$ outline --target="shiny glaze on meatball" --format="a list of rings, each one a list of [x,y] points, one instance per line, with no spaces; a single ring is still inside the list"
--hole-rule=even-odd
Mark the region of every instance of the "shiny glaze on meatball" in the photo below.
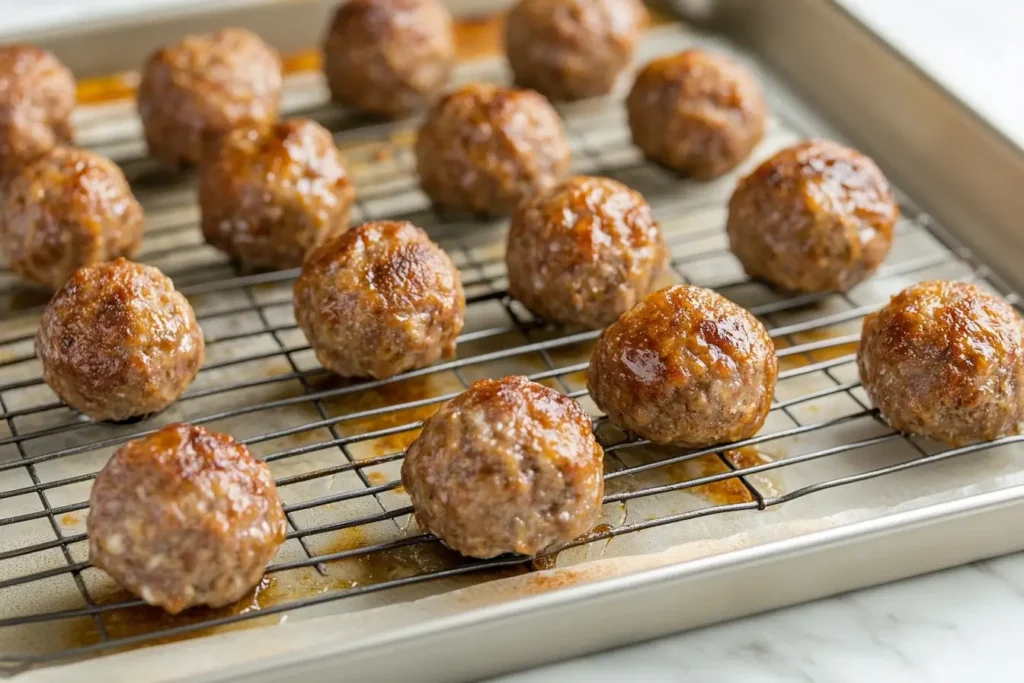
[[[134,594],[174,615],[195,605],[224,606],[239,600],[261,580],[265,567],[285,538],[287,527],[285,515],[268,467],[230,437],[187,424],[174,424],[120,447],[99,474],[91,491],[88,524],[90,561]]]
[[[440,0],[351,0],[338,7],[324,43],[324,71],[332,97],[336,102],[369,113],[397,119],[432,103],[444,88],[455,62],[455,50],[451,15]]]
[[[488,558],[507,553],[533,555],[571,540],[592,529],[599,513],[603,495],[603,450],[593,436],[591,420],[574,400],[520,376],[475,382],[468,390],[439,409],[425,424],[422,433],[408,449],[402,469],[402,482],[411,497],[419,526],[437,535],[448,547],[470,557]]]
[[[385,378],[454,356],[457,338],[464,324],[465,300],[460,275],[446,253],[429,239],[424,231],[408,222],[371,222],[360,226],[315,248],[307,258],[295,286],[295,317],[323,366],[341,376]]]
[[[846,291],[875,272],[890,250],[899,209],[886,178],[871,159],[850,148],[828,140],[810,140],[780,151],[740,181],[730,201],[727,229],[732,250],[751,277],[762,279],[782,289],[805,292]]]
[[[579,176],[521,203],[513,217],[508,238],[507,259],[510,294],[547,321],[599,328],[610,324],[649,293],[665,264],[667,255],[660,227],[643,195],[618,182],[605,178]]]
[[[697,50],[688,50],[678,54],[655,59],[640,72],[626,102],[633,141],[648,158],[687,176],[704,180],[719,176],[733,169],[746,159],[763,137],[765,127],[766,105],[760,88],[747,71],[727,58]]]
[[[636,41],[648,19],[647,10],[639,0],[520,0],[507,17],[505,36],[506,52],[517,83],[524,87],[533,88],[552,100],[575,100],[602,95],[611,91],[619,75],[630,62]]]
[[[931,438],[956,446],[1018,433],[1024,414],[1024,323],[1011,304],[973,284],[948,281],[928,281],[910,287],[897,294],[883,309],[864,318],[862,337],[857,357],[859,373],[866,392],[888,423],[898,430]]]
[[[613,422],[652,442],[676,444],[696,448],[732,442],[752,437],[760,429],[769,413],[778,372],[774,345],[763,325],[752,314],[711,290],[685,285],[677,285],[653,293],[603,332],[593,353],[588,375],[588,385],[592,398]]]
[[[330,132],[312,120],[292,119],[260,128],[236,129],[225,136],[220,144],[210,148],[201,167],[199,197],[202,214],[202,229],[207,242],[250,267],[283,269],[299,266],[308,250],[315,244],[346,230],[355,193],[342,159]]]
[[[444,97],[433,109],[420,130],[416,146],[417,168],[423,190],[435,204],[443,208],[486,214],[510,213],[523,198],[549,188],[565,178],[569,170],[571,153],[559,115],[544,97],[533,91],[517,90],[486,84],[470,84]]]
[[[43,379],[63,401],[94,419],[117,421],[158,412],[174,402],[193,380],[204,360],[204,339],[190,304],[158,269],[121,259],[109,263],[82,268],[75,272],[51,299],[43,315],[35,340],[35,350],[43,368]]]
[[[92,152],[71,148],[57,148],[11,174],[4,192],[0,196],[0,251],[9,267],[29,282],[53,289],[59,288],[78,267],[93,265],[120,257],[132,257],[140,250],[143,233],[143,209],[133,194],[121,170],[107,158]]]
[[[0,174],[14,171],[59,145],[73,142],[73,133],[70,118],[76,99],[76,85],[72,72],[50,52],[28,44],[0,46]]]
[[[158,50],[145,65],[138,91],[138,107],[150,153],[171,168],[199,162],[202,156],[204,144],[215,143],[220,136],[237,127],[265,125],[277,119],[282,89],[282,70],[278,54],[257,36],[245,30],[230,28],[206,35],[191,35],[178,43]]]

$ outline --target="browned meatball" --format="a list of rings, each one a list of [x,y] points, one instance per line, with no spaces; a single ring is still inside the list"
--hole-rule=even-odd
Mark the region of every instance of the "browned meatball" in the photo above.
[[[241,598],[261,580],[267,564],[284,540],[287,528],[285,515],[268,467],[252,456],[247,448],[227,435],[209,432],[200,426],[174,424],[120,447],[97,477],[91,492],[88,525],[90,561],[134,594],[174,615],[194,605],[225,606]]]
[[[330,132],[312,120],[292,119],[260,128],[237,129],[224,136],[220,145],[210,147],[200,170],[199,200],[202,213],[202,228],[207,242],[247,265],[259,268],[289,268],[299,266],[310,246],[346,230],[355,193],[342,159]]]
[[[215,141],[223,134],[237,127],[267,124],[277,119],[282,91],[282,67],[277,53],[254,34],[241,29],[225,29],[212,34],[189,36],[179,43],[161,49],[151,56],[144,68],[138,91],[138,107],[150,153],[171,168],[200,161],[204,144]]]
[[[605,178],[577,177],[523,202],[513,216],[508,238],[507,259],[510,294],[547,321],[597,328],[609,325],[649,293],[665,264],[667,255],[660,227],[643,195],[618,182]]]
[[[39,157],[58,145],[72,142],[73,134],[70,118],[76,99],[76,85],[72,73],[52,53],[34,46],[22,44],[0,47],[0,174],[16,170],[22,165]]]
[[[593,527],[600,510],[603,494],[603,450],[594,438],[591,420],[575,401],[522,376],[477,381],[470,389],[440,408],[425,424],[421,435],[409,448],[402,467],[402,482],[411,497],[418,525],[438,536],[446,545],[468,557],[489,558],[510,552],[533,556],[553,546],[573,540]]]
[[[9,267],[29,282],[53,289],[59,288],[78,267],[98,264],[122,256],[132,258],[140,249],[143,233],[143,210],[133,194],[121,170],[107,158],[89,151],[61,147],[10,174],[5,192],[0,197],[0,251]]]
[[[588,385],[592,398],[613,422],[653,442],[698,448],[741,440],[753,436],[762,427],[770,408],[777,378],[777,362],[774,345],[764,327],[751,313],[710,290],[686,285],[677,285],[653,293],[603,332],[593,353],[588,374]]]
[[[407,222],[371,222],[358,227],[315,248],[307,258],[295,286],[295,317],[323,366],[341,376],[386,378],[454,356],[456,341],[464,323],[465,299],[459,273],[446,253],[429,239],[423,230]]]
[[[512,89],[486,84],[470,84],[444,97],[433,109],[420,130],[416,146],[417,168],[423,190],[436,205],[445,208],[485,214],[502,214],[511,212],[524,197],[549,188],[566,177],[570,167],[571,153],[559,115],[546,99],[534,91]]]
[[[204,360],[204,339],[190,304],[158,269],[119,258],[113,262],[81,268],[57,291],[44,312],[35,340],[36,353],[42,365],[44,380],[63,401],[96,420],[120,421],[157,412],[174,402],[193,380]]]
[[[958,446],[1018,433],[1024,414],[1024,323],[1011,304],[973,284],[947,281],[927,281],[903,290],[878,312],[865,317],[857,360],[861,379],[870,399],[893,428]]]
[[[434,101],[445,85],[455,62],[455,51],[451,16],[440,0],[351,0],[338,7],[324,44],[324,70],[332,98],[337,102],[368,113],[394,118],[401,117]]]
[[[765,127],[766,105],[760,88],[747,71],[724,57],[697,50],[688,50],[678,54],[655,59],[641,71],[627,100],[629,120],[634,142],[649,159],[696,179],[711,179],[730,171],[746,159],[763,137]]]
[[[505,32],[505,43],[508,59],[518,84],[535,89],[552,100],[575,100],[602,95],[611,91],[619,75],[630,62],[637,39],[648,18],[648,13],[640,0],[521,0],[508,15]]]
[[[740,181],[730,200],[727,227],[731,248],[749,275],[786,290],[813,292],[848,290],[874,273],[889,252],[899,209],[886,179],[872,160],[852,149],[828,140],[811,140],[782,150]]]

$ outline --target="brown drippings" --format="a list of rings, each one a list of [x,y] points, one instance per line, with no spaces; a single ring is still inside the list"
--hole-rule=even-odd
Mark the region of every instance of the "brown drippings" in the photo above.
[[[778,459],[754,446],[746,446],[741,448],[726,451],[723,455],[736,469],[745,469],[762,465],[773,462]],[[758,479],[754,485],[764,497],[773,497],[780,494],[780,488],[769,478],[767,473],[754,474]]]
[[[83,79],[77,83],[77,105],[89,105],[133,98],[135,94],[138,80],[137,74],[133,72],[125,72],[106,76]]]
[[[64,526],[73,526],[78,524],[80,520],[76,515],[69,513],[60,516],[60,524]]]
[[[456,50],[457,60],[470,60],[485,56],[490,56],[496,54],[502,49],[505,17],[503,12],[486,17],[458,20],[454,26],[454,35]]]
[[[664,471],[671,483],[681,483],[705,477],[731,472],[730,468],[716,455],[711,454],[694,459],[672,464],[659,469]],[[739,478],[734,477],[694,487],[688,490],[696,494],[703,496],[716,503],[722,505],[750,502],[755,499]]]
[[[821,362],[856,354],[858,345],[855,341],[820,349],[808,351],[804,355],[809,356],[812,362]],[[827,341],[836,338],[847,336],[852,333],[826,329],[816,329],[791,335],[795,345]]]
[[[319,49],[310,48],[308,49],[282,56],[282,66],[285,74],[289,74],[313,71],[320,71],[322,64],[322,55]]]

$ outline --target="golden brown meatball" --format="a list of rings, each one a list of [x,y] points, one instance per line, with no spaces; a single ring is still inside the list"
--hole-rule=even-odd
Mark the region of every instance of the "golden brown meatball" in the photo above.
[[[417,168],[423,190],[436,205],[445,208],[485,214],[510,213],[523,198],[551,187],[566,177],[570,166],[571,153],[559,115],[545,98],[533,91],[512,89],[486,84],[470,84],[444,97],[433,109],[420,130],[416,146]]]
[[[591,420],[573,399],[518,375],[498,380],[482,380],[438,410],[425,424],[422,433],[409,448],[402,467],[402,481],[411,498],[419,526],[437,535],[447,546],[470,557],[489,558],[510,552],[533,556],[551,547],[572,540],[593,528],[603,499],[603,450],[593,436]]]
[[[209,147],[200,171],[199,201],[202,212],[202,229],[207,242],[250,267],[286,269],[299,266],[310,246],[346,230],[355,193],[342,159],[330,132],[312,120],[292,119],[260,128],[236,129],[223,137],[221,144]]]
[[[35,349],[42,366],[44,380],[63,401],[94,419],[120,421],[157,412],[174,402],[193,380],[204,360],[204,339],[190,304],[158,269],[119,258],[113,262],[81,268],[57,291],[44,312],[35,340]]]
[[[460,275],[446,253],[421,229],[407,222],[371,222],[360,226],[315,248],[307,258],[295,286],[295,317],[323,366],[341,376],[386,378],[454,356],[457,338],[464,324],[465,300]]]
[[[11,174],[6,189],[0,197],[0,251],[9,267],[29,282],[53,289],[59,288],[78,267],[93,265],[120,257],[132,257],[140,250],[144,224],[142,208],[134,196],[120,168],[105,157],[89,151],[63,147],[55,149]]]
[[[699,448],[750,438],[761,428],[769,412],[777,378],[777,362],[774,345],[763,325],[751,313],[710,290],[686,285],[677,285],[653,293],[603,332],[593,353],[588,374],[588,386],[593,400],[615,423],[650,441]]]
[[[924,436],[956,446],[1018,433],[1024,414],[1024,323],[1011,304],[973,284],[947,281],[928,281],[910,287],[897,294],[885,307],[864,319],[862,337],[857,357],[859,372],[866,392],[888,423],[898,430]]]
[[[505,44],[508,58],[517,83],[522,86],[533,88],[552,100],[575,100],[602,95],[611,91],[619,75],[631,61],[635,44],[649,16],[640,0],[521,0],[508,15],[505,30]]]
[[[339,6],[324,43],[324,71],[332,97],[336,102],[369,113],[392,118],[401,117],[433,102],[445,86],[455,62],[455,51],[451,16],[440,0],[352,0]]]
[[[225,606],[241,598],[261,580],[267,564],[284,540],[287,529],[285,515],[268,467],[251,455],[247,448],[227,435],[209,432],[201,426],[174,424],[120,447],[99,474],[91,491],[88,524],[90,561],[134,594],[174,615],[194,605]]]
[[[746,159],[763,137],[765,127],[766,105],[760,88],[746,70],[724,57],[697,50],[688,50],[678,54],[655,59],[641,71],[627,100],[628,116],[634,142],[649,159],[693,178],[710,179],[730,171]]]
[[[257,36],[243,29],[225,29],[212,34],[188,36],[179,43],[161,49],[151,56],[144,68],[138,91],[138,107],[150,153],[171,168],[200,162],[204,144],[217,141],[220,136],[237,127],[265,125],[277,120],[282,90],[282,67],[277,53]]]
[[[609,325],[649,293],[665,264],[667,255],[660,227],[644,197],[618,181],[581,175],[523,202],[513,216],[508,238],[507,257],[510,295],[548,321],[598,328]]]
[[[848,290],[874,273],[889,252],[899,209],[886,179],[872,160],[852,149],[826,139],[803,142],[779,152],[740,181],[730,200],[727,227],[731,248],[749,275],[786,290],[813,292]]]
[[[16,170],[59,145],[72,142],[73,134],[70,118],[76,99],[76,85],[72,73],[52,53],[34,46],[22,44],[0,47],[0,174]]]

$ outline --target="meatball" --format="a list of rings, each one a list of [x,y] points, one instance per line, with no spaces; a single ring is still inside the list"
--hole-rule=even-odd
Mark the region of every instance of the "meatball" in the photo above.
[[[444,97],[433,109],[420,130],[416,146],[417,168],[423,190],[439,207],[484,214],[506,214],[511,212],[524,197],[549,188],[565,178],[570,169],[571,153],[561,119],[547,100],[534,91],[512,89],[486,84],[470,84]]]
[[[212,34],[189,36],[179,43],[161,49],[152,55],[144,67],[138,91],[138,107],[150,153],[171,168],[200,162],[204,145],[237,127],[267,124],[277,120],[282,90],[282,67],[277,53],[257,36],[242,29],[225,29]]]
[[[360,226],[315,248],[307,258],[295,286],[295,317],[323,366],[341,376],[383,379],[454,356],[457,338],[464,324],[465,298],[459,274],[448,255],[421,229],[407,222],[372,222]]]
[[[70,118],[76,99],[76,85],[72,73],[52,53],[34,46],[21,44],[0,47],[0,173],[10,172],[35,159],[61,144],[73,142],[73,134]]]
[[[699,448],[751,438],[763,425],[771,405],[778,372],[774,345],[763,325],[751,313],[711,290],[685,285],[677,285],[653,293],[603,332],[593,353],[588,374],[588,387],[594,401],[615,423],[650,441]]]
[[[510,295],[548,321],[599,328],[610,324],[650,292],[665,264],[667,255],[660,227],[643,195],[620,183],[606,178],[577,177],[523,202],[513,216],[508,238],[507,259]]]
[[[29,282],[53,289],[60,287],[79,267],[93,265],[123,256],[130,258],[138,252],[141,245],[144,224],[142,208],[134,196],[120,168],[108,159],[96,153],[61,146],[9,175],[8,184],[0,199],[0,251],[9,267]]]
[[[884,260],[890,249],[899,208],[884,176],[871,159],[845,146],[826,140],[811,140],[782,150],[740,181],[730,200],[727,228],[731,248],[748,274],[785,290],[805,292],[845,291],[869,277]]]
[[[603,499],[603,450],[594,438],[591,420],[574,400],[519,375],[498,380],[482,380],[442,407],[425,422],[422,433],[408,449],[402,468],[402,481],[411,498],[419,526],[437,535],[447,546],[469,557],[489,558],[510,552],[532,556],[552,547],[572,540],[594,527]]]
[[[433,102],[446,84],[455,62],[455,50],[451,15],[440,0],[351,0],[338,8],[324,43],[324,70],[333,101],[369,113],[390,118],[399,118]]]
[[[252,456],[247,448],[230,437],[188,424],[172,424],[154,433],[128,443],[117,450],[95,480],[90,497],[90,513],[87,520],[90,562],[112,576],[119,584],[152,605],[159,606],[173,615],[198,604],[219,607],[238,601],[261,580],[267,564],[286,537],[286,518],[268,467]]]
[[[766,105],[761,90],[747,71],[724,57],[697,50],[688,50],[679,54],[655,59],[641,71],[627,100],[628,118],[634,142],[649,159],[695,179],[710,179],[728,172],[745,160],[764,136]]]
[[[60,288],[46,307],[34,342],[46,383],[67,404],[96,420],[120,421],[157,412],[174,402],[193,380],[204,360],[204,339],[190,304],[159,269],[121,259],[79,269]]]
[[[619,75],[631,61],[635,44],[649,15],[640,0],[521,0],[508,15],[505,30],[505,45],[508,58],[517,83],[525,87],[533,88],[553,100],[575,100],[602,95],[611,91]]]
[[[973,284],[947,281],[928,281],[904,289],[879,311],[865,317],[857,359],[859,373],[866,392],[884,419],[896,429],[957,446],[1019,433],[1019,426],[1024,417],[1024,324],[1011,304]]]
[[[222,138],[221,144],[210,148],[200,170],[199,200],[202,213],[202,229],[207,242],[250,267],[286,269],[299,266],[311,246],[348,228],[349,213],[354,200],[354,190],[331,133],[312,120],[293,119],[259,128],[236,129]]]

